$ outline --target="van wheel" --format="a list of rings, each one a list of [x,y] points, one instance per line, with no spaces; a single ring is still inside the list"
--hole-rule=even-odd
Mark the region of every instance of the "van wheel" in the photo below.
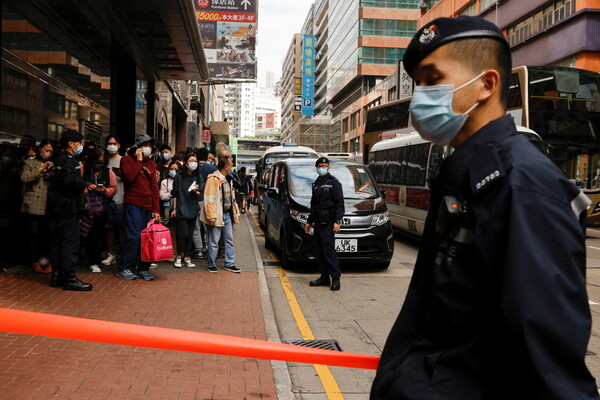
[[[280,252],[281,258],[282,268],[287,269],[291,269],[298,266],[297,265],[297,264],[289,260],[288,253],[286,246],[286,237],[284,232],[282,232],[280,240]]]
[[[263,228],[265,241],[265,248],[268,250],[273,248],[272,244],[269,238],[268,231],[268,225],[266,220]]]

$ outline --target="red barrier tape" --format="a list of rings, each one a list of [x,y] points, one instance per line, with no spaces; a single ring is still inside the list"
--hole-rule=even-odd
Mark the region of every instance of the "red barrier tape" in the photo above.
[[[265,359],[365,369],[376,369],[380,357],[360,354],[309,348],[296,345],[230,336],[165,328],[64,316],[0,308],[0,330],[8,332],[68,339],[98,342],[143,347],[250,358]]]

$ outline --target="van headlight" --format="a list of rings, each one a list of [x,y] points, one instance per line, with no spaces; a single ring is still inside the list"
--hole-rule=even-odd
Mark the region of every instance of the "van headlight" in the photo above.
[[[384,224],[389,221],[389,215],[387,211],[386,212],[378,214],[373,215],[372,219],[371,226],[380,226]]]
[[[306,213],[301,212],[294,210],[290,210],[290,213],[291,217],[300,223],[304,225],[308,223],[308,216],[310,216]]]

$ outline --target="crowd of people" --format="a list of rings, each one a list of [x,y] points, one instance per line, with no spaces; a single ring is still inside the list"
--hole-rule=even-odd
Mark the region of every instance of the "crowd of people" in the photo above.
[[[36,146],[28,146],[21,157],[16,146],[3,146],[0,150],[0,190],[7,195],[0,198],[5,211],[0,216],[0,230],[12,231],[11,238],[18,238],[21,233],[27,235],[23,251],[14,251],[17,239],[6,241],[5,265],[27,263],[35,272],[51,274],[50,285],[68,290],[87,291],[94,289],[92,284],[80,280],[75,273],[79,262],[87,259],[89,271],[99,273],[114,263],[117,267],[116,276],[126,280],[141,278],[147,281],[155,280],[150,271],[156,264],[142,261],[140,255],[141,231],[153,220],[169,227],[175,251],[172,262],[175,268],[196,267],[191,258],[206,260],[206,270],[216,274],[216,258],[225,257],[224,270],[240,273],[235,264],[235,248],[233,242],[233,225],[239,222],[240,207],[245,213],[251,182],[243,168],[236,174],[231,151],[222,151],[217,162],[216,155],[204,149],[189,148],[184,152],[175,153],[167,144],[156,147],[153,139],[145,134],[138,135],[134,144],[126,148],[115,135],[108,136],[102,146],[84,141],[83,134],[73,130],[66,130],[57,143],[45,138]],[[21,232],[13,231],[16,225]]]

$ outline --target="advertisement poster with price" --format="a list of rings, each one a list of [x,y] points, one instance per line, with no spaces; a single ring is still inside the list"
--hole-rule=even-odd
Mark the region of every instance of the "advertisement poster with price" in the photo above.
[[[195,0],[195,10],[209,71],[209,78],[216,80],[256,80],[256,42],[257,20],[257,0]]]

